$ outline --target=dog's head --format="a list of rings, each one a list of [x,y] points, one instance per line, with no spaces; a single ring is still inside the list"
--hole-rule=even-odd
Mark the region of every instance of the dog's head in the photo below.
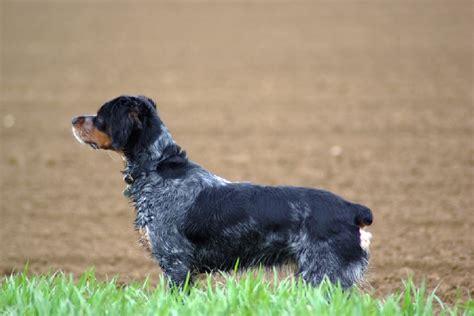
[[[155,103],[149,98],[142,96],[121,96],[105,103],[99,110],[96,115],[77,116],[72,119],[72,125],[73,133],[79,142],[87,144],[96,149],[100,149],[113,150],[119,152],[131,152],[139,146],[143,147],[159,137],[162,127],[162,123],[157,113]]]

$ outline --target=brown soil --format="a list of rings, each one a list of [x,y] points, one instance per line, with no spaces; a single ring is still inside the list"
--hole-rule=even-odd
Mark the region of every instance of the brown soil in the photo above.
[[[158,100],[160,113],[177,140],[187,150],[192,159],[230,180],[247,180],[259,183],[300,185],[324,188],[372,207],[374,216],[371,270],[367,277],[372,289],[381,296],[401,286],[401,279],[413,272],[417,281],[425,280],[431,288],[439,284],[438,294],[452,302],[458,286],[464,294],[473,288],[474,233],[473,198],[474,164],[472,86],[472,3],[468,1],[373,1],[358,2],[256,3],[208,4],[163,2],[30,2],[2,1],[2,89],[0,121],[1,161],[0,274],[21,270],[28,261],[30,271],[41,273],[58,269],[77,274],[94,265],[99,276],[119,274],[124,281],[139,280],[149,274],[156,280],[160,271],[139,246],[132,225],[134,211],[122,194],[121,159],[116,155],[89,150],[75,142],[70,131],[70,118],[76,114],[93,113],[104,101],[120,94],[145,94]]]

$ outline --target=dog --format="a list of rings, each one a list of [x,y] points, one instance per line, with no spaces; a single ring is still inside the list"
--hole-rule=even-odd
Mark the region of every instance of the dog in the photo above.
[[[232,270],[238,261],[239,269],[257,265],[272,266],[290,263],[296,264],[296,275],[316,287],[325,277],[347,289],[359,283],[368,267],[370,235],[364,228],[372,223],[373,215],[369,208],[346,200],[328,191],[301,187],[256,185],[249,183],[231,182],[215,175],[188,159],[185,151],[175,142],[166,126],[161,120],[153,100],[144,96],[121,96],[105,103],[98,111],[96,115],[78,116],[72,119],[72,131],[78,141],[89,145],[93,148],[116,151],[124,157],[125,165],[124,180],[127,184],[126,196],[130,198],[136,209],[135,229],[141,234],[141,241],[157,261],[172,286],[182,287],[198,273]]]

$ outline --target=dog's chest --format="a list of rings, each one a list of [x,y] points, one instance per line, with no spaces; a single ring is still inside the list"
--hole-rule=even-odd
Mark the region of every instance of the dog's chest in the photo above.
[[[193,185],[184,181],[164,181],[156,177],[150,177],[133,184],[131,191],[136,210],[135,228],[139,234],[139,238],[140,242],[147,250],[151,250],[156,240],[156,236],[158,232],[164,233],[173,227],[179,227],[187,210],[194,201],[201,187]]]
[[[136,230],[138,234],[139,238],[138,240],[140,244],[147,252],[151,253],[152,251],[152,245],[150,237],[149,230],[147,226],[143,226],[145,227],[138,227]]]

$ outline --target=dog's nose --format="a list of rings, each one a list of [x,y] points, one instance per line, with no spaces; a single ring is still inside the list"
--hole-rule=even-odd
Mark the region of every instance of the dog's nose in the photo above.
[[[84,117],[82,116],[77,116],[73,118],[71,122],[72,122],[72,126],[73,125],[79,124],[78,123],[83,121]]]

